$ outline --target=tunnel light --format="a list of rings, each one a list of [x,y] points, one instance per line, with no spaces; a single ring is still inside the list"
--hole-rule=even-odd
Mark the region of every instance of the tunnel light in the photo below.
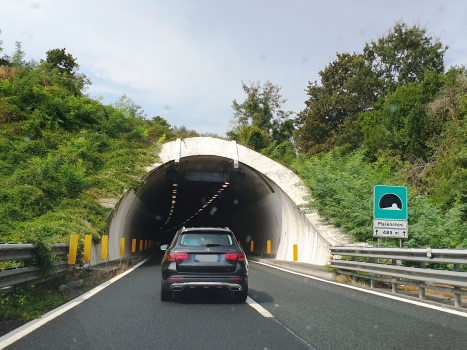
[[[176,199],[176,195],[173,195],[172,198],[175,199]]]
[[[230,183],[229,182],[225,182],[225,185],[229,185]]]
[[[172,201],[172,204],[175,204],[176,202],[177,201]]]
[[[217,198],[218,196],[219,195],[214,195],[213,198]]]
[[[173,193],[177,193],[177,190],[175,189],[174,188]]]
[[[176,187],[179,185],[177,183],[173,183],[173,186]]]
[[[223,188],[225,188],[229,185],[222,185]]]
[[[219,192],[224,191],[224,188],[221,188],[219,191]]]

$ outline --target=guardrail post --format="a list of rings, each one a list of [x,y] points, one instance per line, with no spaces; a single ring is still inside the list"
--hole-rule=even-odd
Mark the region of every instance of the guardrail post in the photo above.
[[[463,295],[456,293],[455,292],[454,299],[454,306],[457,307],[461,307],[462,298],[460,297]],[[460,272],[461,271],[461,267],[460,264],[454,264],[454,271]],[[459,287],[455,287],[454,290],[461,290],[461,288]]]
[[[424,287],[419,287],[419,298],[422,299],[426,297],[426,291]],[[424,262],[420,262],[420,266],[418,267],[425,269],[426,267],[426,263]],[[419,281],[419,284],[421,284],[425,285],[425,282],[421,281]]]
[[[299,245],[295,244],[293,246],[293,261],[298,261],[298,246]]]
[[[357,276],[353,275],[352,274],[352,278],[354,285],[355,285],[357,281]],[[357,261],[357,257],[353,256],[352,259],[352,261]]]
[[[375,288],[375,281],[374,279],[370,279],[370,286],[372,289]],[[375,263],[375,258],[370,258],[370,263]],[[371,274],[369,275],[373,275],[375,274]]]
[[[395,282],[399,280],[397,278],[393,278],[392,281],[392,291],[393,293],[397,293],[398,289],[398,283]],[[397,261],[396,259],[392,259],[392,265],[396,265],[397,267]]]
[[[456,293],[454,295],[454,306],[457,307],[461,307],[461,303],[462,301],[461,296],[463,295]],[[460,287],[456,287],[454,288],[455,292],[457,290],[461,290],[461,288]]]

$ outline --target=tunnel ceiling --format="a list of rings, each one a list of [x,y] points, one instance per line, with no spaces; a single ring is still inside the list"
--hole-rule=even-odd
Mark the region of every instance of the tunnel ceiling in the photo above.
[[[167,163],[154,170],[150,175],[144,186],[137,193],[143,209],[136,213],[132,221],[132,229],[143,231],[145,237],[152,238],[158,235],[168,235],[173,234],[179,225],[190,227],[202,226],[209,227],[224,227],[232,224],[230,218],[232,214],[245,208],[274,192],[273,188],[259,172],[243,164],[239,164],[239,169],[235,170],[231,159],[215,156],[191,156],[182,158],[178,164],[173,161]],[[241,172],[245,173],[245,182],[229,182],[227,187],[223,188],[223,183],[217,182],[191,181],[186,178],[189,171],[228,173]],[[174,170],[178,170],[176,180],[167,179],[167,172],[173,176]],[[173,199],[175,201],[173,213],[166,225]],[[215,195],[218,195],[210,204],[206,203]],[[205,204],[209,205],[200,212],[194,216]],[[184,224],[187,219],[191,220]],[[178,186],[173,186],[174,182]],[[172,198],[173,194],[177,198]]]

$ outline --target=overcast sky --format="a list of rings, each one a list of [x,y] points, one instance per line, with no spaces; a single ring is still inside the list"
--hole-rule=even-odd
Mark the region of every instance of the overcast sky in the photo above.
[[[336,52],[360,52],[366,41],[384,33],[396,20],[403,19],[408,25],[418,21],[450,47],[445,56],[446,66],[467,64],[467,1],[411,0],[366,1],[360,0],[325,1],[299,0],[276,1],[168,0],[163,1],[51,0],[42,1],[0,0],[0,26],[5,54],[12,54],[15,41],[21,41],[29,59],[44,60],[46,51],[56,48],[64,48],[78,59],[81,73],[85,74],[94,82],[87,92],[93,97],[104,96],[104,103],[111,103],[124,93],[141,105],[150,118],[159,115],[167,119],[173,125],[184,125],[199,132],[212,132],[224,135],[233,116],[231,105],[234,98],[240,103],[245,97],[240,82],[269,81],[282,87],[281,94],[288,100],[282,109],[297,112],[303,109],[308,81],[318,80],[317,72],[335,58]]]

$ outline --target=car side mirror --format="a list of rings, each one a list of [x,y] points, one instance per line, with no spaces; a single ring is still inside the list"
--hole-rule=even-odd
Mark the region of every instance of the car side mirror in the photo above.
[[[160,246],[160,250],[163,251],[167,250],[168,245],[166,244]]]

